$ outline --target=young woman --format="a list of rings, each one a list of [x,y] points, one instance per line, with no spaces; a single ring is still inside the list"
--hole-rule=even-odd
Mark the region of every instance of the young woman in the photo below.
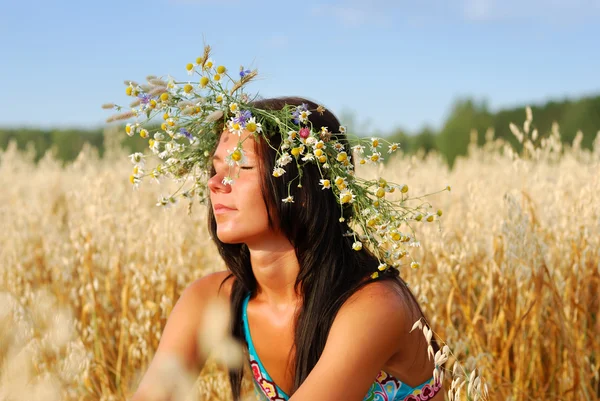
[[[323,190],[319,184],[321,176],[315,163],[303,168],[301,189],[294,183],[294,202],[281,202],[288,194],[288,180],[273,177],[272,172],[276,164],[276,150],[281,144],[281,135],[274,135],[270,144],[246,131],[241,133],[246,160],[233,185],[227,183],[228,166],[225,161],[229,151],[241,137],[224,128],[214,151],[212,175],[208,182],[210,193],[209,230],[228,269],[196,280],[183,293],[170,315],[154,359],[134,396],[133,401],[147,401],[153,373],[158,371],[162,357],[177,356],[191,370],[199,370],[203,364],[196,335],[208,304],[215,299],[227,301],[230,306],[232,335],[246,345],[257,395],[263,400],[322,401],[401,400],[443,400],[441,385],[433,377],[434,363],[427,357],[427,342],[419,329],[410,333],[413,323],[424,316],[415,298],[395,269],[389,269],[374,279],[370,277],[378,269],[378,260],[366,249],[354,251],[352,236],[343,235],[351,229],[339,219],[351,215],[352,207],[341,208],[331,191]],[[278,98],[252,102],[254,107],[266,110],[280,110],[286,105],[308,104],[311,109],[317,109],[316,103],[300,98]],[[313,127],[337,127],[341,124],[329,110],[309,115]],[[229,375],[234,400],[241,398],[242,370],[231,369]],[[298,171],[292,162],[286,176],[295,177]],[[343,134],[334,134],[337,140],[349,147]],[[433,340],[434,351],[439,348]],[[265,126],[263,130],[276,128]]]

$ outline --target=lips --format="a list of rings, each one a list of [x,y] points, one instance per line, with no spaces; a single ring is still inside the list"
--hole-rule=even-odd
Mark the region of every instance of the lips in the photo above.
[[[223,214],[228,212],[235,211],[236,209],[226,206],[222,204],[215,204],[213,207],[215,216],[216,215]]]
[[[237,210],[235,209],[222,204],[216,204],[213,206],[214,210]]]

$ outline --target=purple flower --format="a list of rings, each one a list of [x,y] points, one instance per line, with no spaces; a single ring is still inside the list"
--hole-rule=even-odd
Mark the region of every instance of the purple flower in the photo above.
[[[142,104],[148,104],[151,98],[152,97],[147,94],[142,94],[138,95],[138,97],[141,101]]]
[[[302,103],[301,105],[296,107],[294,111],[292,112],[293,120],[295,124],[299,124],[300,123],[300,119],[299,119],[301,111],[308,111],[308,106],[306,103]]]
[[[180,128],[180,133],[185,136],[188,140],[192,141],[193,139],[193,137],[191,133],[189,133],[189,131],[184,128]]]
[[[240,72],[241,73],[239,73],[242,78],[246,75],[250,73],[251,71],[247,69],[248,70],[244,70],[242,66]]]
[[[235,118],[234,119],[235,122],[240,124],[243,128],[247,122],[252,116],[251,112],[248,110],[243,110],[245,111],[241,111],[237,117]]]

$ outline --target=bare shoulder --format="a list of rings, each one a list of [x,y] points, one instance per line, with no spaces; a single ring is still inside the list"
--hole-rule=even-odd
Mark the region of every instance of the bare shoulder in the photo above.
[[[400,317],[410,315],[410,305],[406,302],[406,298],[398,287],[396,283],[389,281],[374,281],[365,285],[350,296],[348,300],[341,306],[340,313],[342,310],[346,313],[356,313],[368,308],[372,312],[378,310],[384,313],[390,313],[394,316]]]
[[[396,283],[388,281],[376,281],[367,284],[351,295],[341,307],[333,322],[331,330],[342,332],[349,330],[360,329],[367,325],[378,330],[380,336],[386,335],[390,338],[395,337],[396,339],[408,330],[412,324],[413,315],[409,304]]]
[[[191,294],[189,295],[194,298],[201,298],[205,299],[215,297],[229,299],[234,278],[228,271],[220,271],[218,272],[210,273],[194,281],[183,291]]]

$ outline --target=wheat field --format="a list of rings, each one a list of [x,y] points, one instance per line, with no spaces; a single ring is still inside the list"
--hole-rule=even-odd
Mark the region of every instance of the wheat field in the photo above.
[[[400,155],[390,162],[383,173],[390,181],[406,183],[414,194],[432,193],[451,184],[452,192],[443,192],[426,199],[443,211],[442,226],[424,224],[416,228],[423,246],[415,250],[422,268],[401,271],[421,302],[437,336],[447,343],[468,376],[459,399],[472,399],[473,373],[488,385],[490,400],[600,399],[600,297],[600,131],[592,151],[579,148],[580,134],[573,144],[561,145],[559,128],[533,139],[526,125],[512,128],[526,149],[518,154],[488,131],[484,146],[470,145],[468,156],[459,158],[451,171],[437,154]],[[145,183],[135,192],[128,180],[131,162],[118,144],[122,131],[106,129],[107,153],[100,159],[95,150],[86,146],[74,162],[63,165],[49,151],[36,165],[32,151],[19,152],[13,142],[0,155],[0,389],[0,400],[124,400],[131,396],[154,353],[167,318],[181,291],[192,281],[208,273],[225,269],[206,231],[206,209],[196,203],[189,215],[187,204],[178,204],[166,211],[155,206],[157,198],[175,188],[170,184]],[[229,400],[228,384],[218,362],[211,360],[195,381],[193,399]],[[380,171],[357,168],[358,175],[376,177]],[[452,378],[447,375],[445,389],[452,387]]]

